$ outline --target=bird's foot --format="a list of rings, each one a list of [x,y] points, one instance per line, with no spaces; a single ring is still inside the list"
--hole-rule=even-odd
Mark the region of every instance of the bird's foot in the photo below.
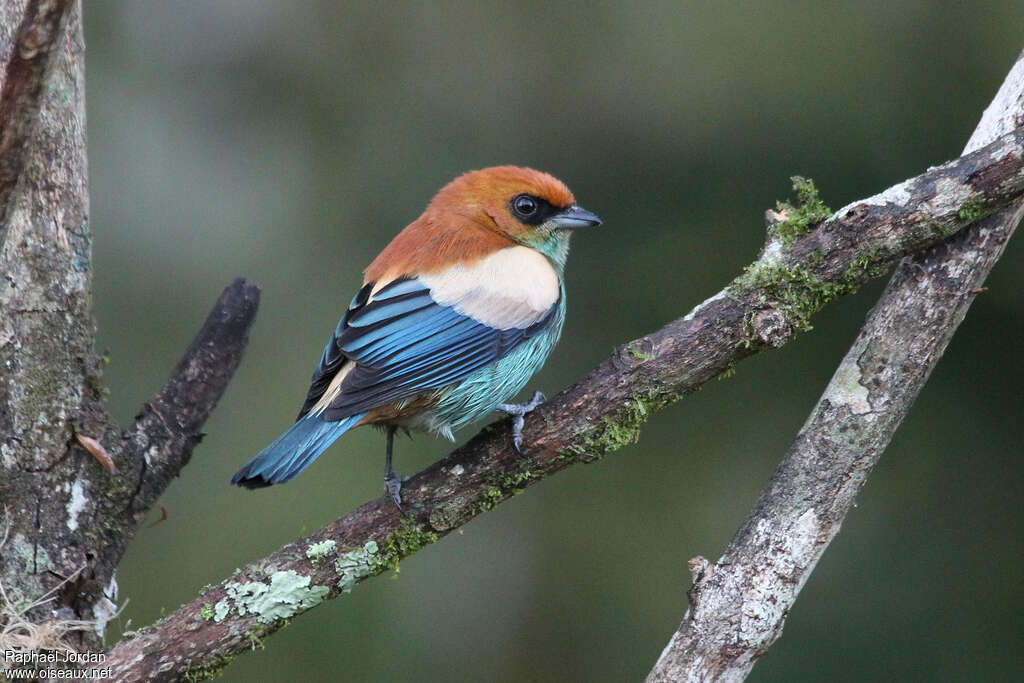
[[[385,483],[385,487],[399,511],[401,513],[403,512],[400,493],[402,485],[401,480],[393,470],[386,474],[384,482]]]
[[[499,404],[496,409],[513,416],[512,425],[513,441],[513,445],[517,453],[523,454],[522,448],[523,444],[522,429],[524,425],[524,417],[540,405],[545,401],[545,397],[542,392],[537,391],[529,402],[521,404]]]

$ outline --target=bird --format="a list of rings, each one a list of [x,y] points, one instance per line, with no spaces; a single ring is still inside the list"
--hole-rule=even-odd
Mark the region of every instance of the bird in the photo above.
[[[385,489],[401,511],[401,482],[392,465],[395,431],[427,431],[454,441],[453,431],[498,409],[513,416],[513,447],[522,454],[524,417],[545,399],[539,391],[524,404],[505,403],[520,392],[545,362],[561,336],[566,310],[564,272],[571,235],[578,229],[602,224],[599,216],[579,206],[567,186],[552,175],[526,167],[498,166],[464,173],[440,189],[421,215],[397,234],[364,271],[364,281],[325,346],[295,423],[236,473],[230,483],[253,489],[284,483],[301,473],[340,436],[358,426],[371,425],[385,429]]]

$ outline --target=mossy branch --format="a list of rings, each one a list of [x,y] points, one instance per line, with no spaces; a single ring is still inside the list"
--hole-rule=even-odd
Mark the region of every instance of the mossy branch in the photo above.
[[[650,683],[690,680],[742,681],[782,632],[784,621],[806,580],[836,534],[872,470],[919,393],[1024,214],[1024,201],[1018,200],[932,249],[913,254],[900,265],[751,513],[716,564],[699,557],[691,560],[694,581],[686,614],[646,680]],[[965,149],[965,154],[1009,130],[1024,119],[1024,55],[1023,51]],[[984,202],[967,201],[957,212],[965,220],[990,211]]]
[[[636,440],[643,423],[654,412],[731,369],[736,362],[759,351],[784,344],[796,332],[809,329],[810,316],[834,298],[854,291],[860,284],[887,271],[900,257],[939,242],[970,223],[963,207],[982,202],[989,212],[1018,199],[1024,191],[1024,131],[1017,130],[979,151],[933,169],[869,199],[851,204],[822,221],[818,201],[806,184],[800,206],[809,207],[806,233],[782,235],[772,228],[760,259],[715,296],[655,333],[625,344],[612,357],[529,416],[524,431],[528,451],[521,457],[512,448],[507,423],[491,424],[463,447],[409,479],[403,486],[405,516],[400,516],[387,495],[367,503],[316,532],[252,564],[152,626],[134,633],[109,651],[107,663],[123,681],[166,680],[209,675],[292,618],[324,600],[337,597],[365,579],[396,567],[401,560],[545,477],[580,462],[590,462]]]
[[[795,206],[787,202],[778,202],[775,211],[765,212],[769,227],[769,233],[789,242],[812,231],[819,224],[831,216],[833,212],[820,198],[813,180],[799,176],[790,177],[797,197],[797,202]]]

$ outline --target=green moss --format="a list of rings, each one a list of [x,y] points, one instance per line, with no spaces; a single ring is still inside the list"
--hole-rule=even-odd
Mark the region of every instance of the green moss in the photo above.
[[[198,665],[188,668],[185,672],[182,680],[188,683],[195,683],[219,677],[223,674],[223,669],[233,661],[234,657],[223,653],[219,653],[204,660]]]
[[[803,262],[810,268],[815,269],[824,265],[826,258],[824,252],[820,250],[813,250],[804,257]]]
[[[215,615],[213,607],[211,603],[204,603],[200,611],[200,617],[205,620],[209,621],[213,620]]]
[[[640,433],[638,428],[644,421],[635,421],[631,417],[624,420],[616,420],[605,418],[597,436],[590,439],[586,451],[590,454],[600,456],[638,441]]]
[[[993,209],[984,199],[979,196],[972,196],[964,202],[958,212],[958,216],[963,222],[972,223],[992,213]]]
[[[631,343],[627,345],[626,349],[633,357],[641,360],[645,360],[650,358],[652,355],[643,351],[637,346],[635,342],[631,342]]]
[[[403,517],[399,529],[388,535],[380,545],[380,553],[375,560],[381,568],[388,567],[398,571],[400,560],[416,552],[425,546],[435,542],[440,539],[440,535],[409,517]]]
[[[505,496],[499,487],[495,485],[491,485],[482,494],[475,507],[475,514],[486,511],[491,509],[503,500]]]
[[[807,262],[790,266],[780,265],[767,265],[759,261],[754,263],[730,286],[744,292],[758,292],[760,303],[777,308],[797,331],[808,331],[812,329],[810,318],[828,303],[839,296],[855,293],[862,283],[884,273],[887,269],[887,264],[880,263],[880,257],[875,249],[862,251],[833,283],[824,281],[815,276],[814,269],[822,264],[824,256],[812,251]],[[752,327],[751,321],[753,310],[746,317],[744,323],[744,335],[737,344],[749,347],[761,343]]]
[[[850,292],[855,292],[860,284],[883,275],[889,270],[889,265],[881,262],[877,249],[870,249],[860,252],[857,256],[844,271],[840,279],[840,284]]]
[[[810,317],[835,297],[848,292],[840,284],[822,281],[816,277],[810,268],[801,264],[792,266],[766,266],[754,263],[754,268],[748,272],[749,280],[747,284],[750,289],[761,289],[765,291],[765,300],[779,309],[796,330],[805,331],[811,330]],[[748,319],[747,328],[751,327]]]
[[[627,399],[615,416],[604,418],[600,424],[577,435],[567,448],[563,450],[563,454],[588,462],[596,460],[606,454],[638,441],[641,428],[652,413],[665,406],[678,400],[679,394],[652,391],[637,391]]]
[[[728,379],[735,375],[735,371],[736,372],[734,363],[730,362],[725,370],[720,373],[717,377],[718,380]]]
[[[456,496],[443,505],[435,507],[430,513],[429,518],[429,522],[431,527],[436,530],[441,531],[449,530],[456,526],[465,519],[467,507],[466,499],[461,496]]]
[[[259,629],[254,627],[247,630],[244,634],[249,643],[250,650],[261,650],[265,648],[262,638],[262,633]],[[283,629],[290,623],[290,619],[284,619],[279,622],[279,627]]]
[[[543,472],[536,472],[526,470],[489,478],[490,484],[478,500],[473,510],[474,515],[491,509],[507,497],[521,493],[525,488],[526,483],[535,479],[540,479],[545,476]]]
[[[787,202],[777,202],[776,209],[782,217],[781,221],[771,226],[770,232],[780,237],[784,242],[789,242],[802,235],[809,233],[823,221],[832,215],[832,211],[820,198],[816,187],[811,179],[793,175],[791,179],[793,188],[797,196],[797,202],[795,206]]]
[[[503,475],[499,480],[500,487],[513,493],[517,493],[523,490],[524,484],[532,480],[542,478],[542,473],[526,470],[519,472]]]

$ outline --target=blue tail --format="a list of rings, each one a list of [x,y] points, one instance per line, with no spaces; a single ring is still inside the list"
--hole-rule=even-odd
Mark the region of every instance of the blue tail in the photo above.
[[[339,437],[358,423],[365,414],[359,414],[333,422],[327,422],[320,419],[319,415],[308,415],[302,418],[256,456],[232,477],[231,483],[251,489],[260,488],[287,482],[305,469]]]

